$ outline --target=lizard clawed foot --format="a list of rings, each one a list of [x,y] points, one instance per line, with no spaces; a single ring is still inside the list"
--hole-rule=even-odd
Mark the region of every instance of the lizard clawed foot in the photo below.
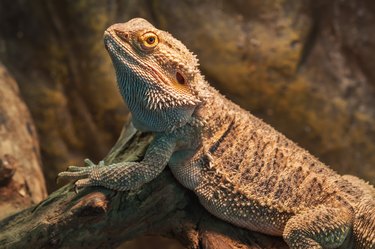
[[[84,179],[77,180],[74,184],[74,189],[75,193],[78,193],[80,189],[85,188],[83,187],[88,187],[93,185],[90,179],[88,178]]]
[[[56,182],[59,182],[60,179],[66,179],[70,180],[75,181],[75,192],[78,192],[79,189],[89,186],[91,186],[95,185],[92,181],[91,177],[89,176],[92,174],[93,170],[98,169],[102,167],[105,167],[104,161],[100,161],[97,165],[94,163],[89,159],[84,159],[85,164],[86,165],[82,167],[78,166],[70,166],[64,171],[59,173],[56,179]]]

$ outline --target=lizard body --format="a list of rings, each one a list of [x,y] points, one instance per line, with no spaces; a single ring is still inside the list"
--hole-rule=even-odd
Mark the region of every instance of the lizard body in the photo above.
[[[77,180],[76,187],[95,186],[104,186],[108,188],[121,191],[135,189],[157,177],[167,164],[178,181],[187,188],[195,192],[203,206],[214,215],[235,225],[264,233],[283,237],[291,248],[375,248],[375,188],[354,176],[340,176],[313,156],[268,125],[224,97],[206,82],[198,69],[198,62],[194,55],[179,41],[166,32],[155,28],[144,19],[136,18],[126,23],[111,25],[104,34],[105,45],[113,61],[120,91],[132,114],[134,126],[143,131],[151,131],[155,133],[155,138],[147,150],[144,159],[140,162],[124,162],[106,166],[102,164],[96,165],[90,162],[88,167],[69,166],[69,170],[58,175]]]

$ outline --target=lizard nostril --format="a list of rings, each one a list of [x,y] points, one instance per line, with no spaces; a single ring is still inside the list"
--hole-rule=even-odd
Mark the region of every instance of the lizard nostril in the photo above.
[[[182,73],[176,72],[176,78],[179,84],[185,84],[185,78],[180,74]]]
[[[129,34],[120,30],[114,30],[116,34],[120,39],[124,40],[128,40],[129,38]]]

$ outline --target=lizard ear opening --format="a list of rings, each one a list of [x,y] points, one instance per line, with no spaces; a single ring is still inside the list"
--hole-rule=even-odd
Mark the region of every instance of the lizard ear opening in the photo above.
[[[184,85],[185,83],[185,79],[182,75],[181,73],[177,72],[176,73],[176,79],[179,84]]]

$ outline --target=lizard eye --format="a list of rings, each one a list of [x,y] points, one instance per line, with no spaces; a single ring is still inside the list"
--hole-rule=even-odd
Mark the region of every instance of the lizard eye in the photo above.
[[[142,47],[145,49],[149,49],[153,48],[157,46],[159,42],[158,37],[155,33],[151,32],[147,32],[141,36]]]

